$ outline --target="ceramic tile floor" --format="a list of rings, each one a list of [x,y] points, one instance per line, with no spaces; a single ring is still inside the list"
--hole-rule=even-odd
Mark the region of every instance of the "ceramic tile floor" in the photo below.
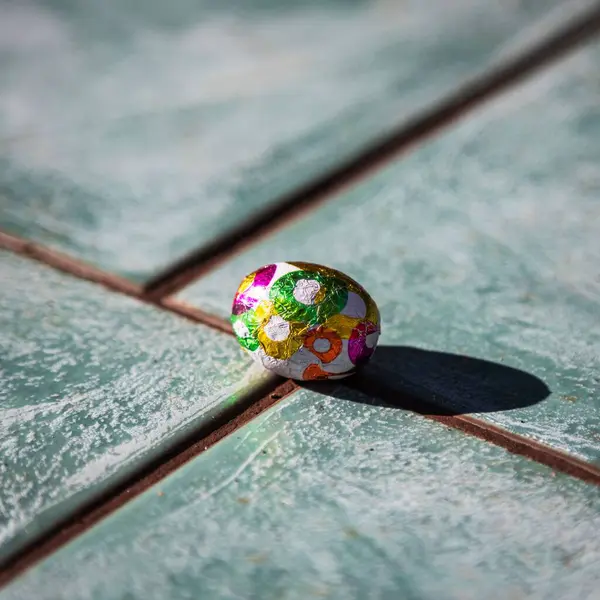
[[[378,406],[366,397],[335,388],[326,395],[302,390],[216,446],[35,569],[6,591],[6,599],[53,598],[56,588],[67,598],[98,600],[106,598],[400,598],[495,599],[534,597],[549,599],[591,598],[600,585],[598,529],[600,525],[600,495],[598,489],[478,440],[400,410]]]
[[[3,191],[0,227],[64,251],[103,268],[142,281],[182,255],[237,224],[263,206],[360,150],[363,146],[473,76],[519,49],[523,39],[542,37],[565,15],[561,0],[489,0],[484,3],[473,0],[410,2],[345,0],[286,2],[169,2],[168,12],[161,0],[146,1],[142,12],[122,0],[84,1],[67,6],[59,0],[4,3],[0,47],[0,186]],[[27,37],[14,33],[29,24]]]
[[[0,391],[0,454],[2,461],[0,559],[5,558],[84,502],[164,451],[189,431],[203,425],[258,386],[264,377],[253,368],[252,361],[241,354],[233,338],[208,328],[198,328],[183,319],[9,253],[0,251],[0,271],[5,282],[0,292],[2,387]]]
[[[465,120],[306,217],[256,245],[181,292],[179,297],[225,318],[240,275],[265,263],[297,259],[328,264],[353,276],[378,300],[383,322],[378,375],[395,388],[428,395],[457,410],[474,413],[495,423],[600,464],[600,280],[597,266],[600,262],[600,170],[600,86],[597,78],[600,45],[593,43],[478,110]],[[492,361],[498,368],[488,370],[476,360]],[[448,354],[466,357],[464,361],[453,360]]]
[[[599,45],[593,39],[462,115],[461,119],[279,229],[262,237],[164,302],[111,290],[111,274],[140,282],[302,185],[455,90],[470,77],[527,54],[535,43],[563,30],[576,12],[600,8],[599,2],[438,2],[365,2],[220,4],[218,8],[178,1],[171,6],[81,2],[76,6],[53,2],[5,3],[0,31],[0,227],[14,238],[1,236],[0,291],[0,582],[1,599],[292,598],[599,598],[600,520],[600,292],[599,265],[600,116]],[[363,283],[381,306],[383,322],[382,346],[360,380],[361,393],[353,383],[302,389],[228,426],[225,437],[129,501],[125,487],[245,409],[261,403],[280,382],[254,370],[228,334],[212,329],[200,310],[226,319],[233,290],[244,274],[262,264],[285,259],[315,260],[343,269]],[[487,441],[456,430],[458,420],[428,419],[389,400],[405,396],[475,420]],[[67,253],[66,273],[28,257],[27,239]],[[89,281],[80,259],[107,270],[106,287]],[[122,497],[115,511],[84,524],[93,507]],[[519,442],[526,457],[507,452],[502,436]],[[59,536],[82,519],[77,535]]]

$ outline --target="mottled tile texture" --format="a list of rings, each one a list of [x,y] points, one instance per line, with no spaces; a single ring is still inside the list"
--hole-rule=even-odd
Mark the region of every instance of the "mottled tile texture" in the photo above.
[[[532,600],[593,600],[600,584],[599,559],[600,496],[596,488],[505,452],[501,449],[400,410],[369,405],[365,397],[338,389],[332,397],[302,391],[232,435],[23,577],[5,591],[1,600],[51,599],[59,589],[64,597],[78,600],[236,598],[268,600],[320,598],[349,599],[466,600],[520,598]]]
[[[570,12],[559,0],[459,0],[395,1],[203,2],[149,0],[141,4],[120,0],[65,2],[29,1],[4,4],[0,24],[0,226],[136,280],[143,280],[172,261],[248,217],[253,211],[358,151],[366,143],[455,88],[461,80],[522,49],[524,40],[540,37],[559,26]]]
[[[151,458],[194,427],[206,422],[256,383],[257,377],[233,340],[226,336],[57,272],[3,251],[0,257],[0,560],[99,492]]]
[[[182,292],[181,297],[222,316],[242,276],[263,264],[288,260],[319,262],[343,270],[363,284],[378,303],[382,313],[382,351],[373,359],[379,375],[392,387],[416,391],[458,410],[481,414],[484,418],[600,464],[600,275],[600,238],[597,227],[600,222],[600,81],[597,77],[600,49],[594,44],[540,74],[521,87],[501,96],[449,131],[307,217],[271,237]],[[465,365],[449,354],[484,359],[499,366],[491,383],[476,362],[467,360]],[[519,369],[522,373],[501,372],[502,365]],[[442,354],[415,351],[414,346]]]

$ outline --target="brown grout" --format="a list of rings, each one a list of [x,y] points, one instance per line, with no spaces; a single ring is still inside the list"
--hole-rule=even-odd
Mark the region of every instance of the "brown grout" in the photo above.
[[[126,481],[105,490],[103,494],[54,526],[52,530],[34,541],[0,566],[0,588],[7,585],[22,573],[70,542],[128,503],[213,446],[222,439],[234,432],[294,392],[298,387],[294,382],[278,378],[276,388],[267,384],[245,399],[243,411],[235,415],[229,414],[220,416],[216,429],[214,422],[209,425],[210,431],[204,430],[197,431],[190,437],[169,450],[167,455],[162,455]],[[240,406],[236,405],[233,410],[239,410]]]
[[[203,324],[230,335],[234,335],[231,323],[227,320],[209,313],[207,313],[196,307],[173,298],[166,298],[155,303],[155,305],[177,314],[192,321]]]
[[[73,276],[92,282],[228,334],[233,334],[227,321],[172,298],[167,297],[253,243],[323,203],[342,190],[355,184],[406,150],[442,129],[495,94],[516,83],[533,71],[582,43],[600,30],[600,5],[575,21],[519,58],[475,80],[349,161],[302,188],[284,196],[243,224],[189,255],[142,286],[35,243],[0,232],[0,247],[30,258]],[[299,388],[293,381],[287,380],[274,387],[262,387],[239,404],[156,459],[123,483],[105,490],[104,494],[80,509],[0,566],[0,587],[7,584],[24,571],[72,540],[225,437],[238,429]],[[469,416],[446,413],[441,409],[416,399],[403,397],[396,391],[388,390],[372,379],[359,376],[347,381],[348,386],[478,438],[587,482],[600,485],[600,469],[536,441],[530,440]]]
[[[74,258],[31,241],[0,231],[0,247],[18,254],[32,259],[79,278],[99,284],[109,289],[129,296],[140,297],[143,291],[142,287],[122,277],[103,271]]]
[[[600,486],[600,469],[593,464],[589,463],[532,439],[525,438],[496,426],[467,415],[456,415],[452,417],[445,417],[430,415],[429,418],[500,447],[513,454],[519,455],[548,467],[554,471],[562,473],[590,484]]]
[[[137,471],[126,481],[107,488],[104,493],[58,522],[49,532],[36,539],[5,562],[0,562],[0,588],[7,584],[24,571],[79,535],[199,454],[248,422],[297,389],[297,385],[291,381],[276,377],[269,380],[241,401],[232,406],[206,425],[200,428]],[[76,259],[38,244],[0,231],[0,248],[34,260],[64,273],[102,286],[114,292],[120,293],[193,321],[233,336],[233,332],[228,321],[174,299],[153,301],[145,297],[141,286],[115,275],[103,271]]]
[[[593,464],[529,438],[516,434],[483,420],[454,411],[391,388],[377,378],[362,373],[346,381],[346,385],[372,398],[376,398],[389,405],[416,413],[426,418],[498,446],[513,454],[519,455],[549,467],[555,471],[563,473],[588,483],[600,486],[600,468]]]
[[[136,472],[126,481],[106,489],[103,494],[59,522],[43,536],[34,540],[19,552],[0,565],[0,588],[34,565],[83,533],[228,435],[242,427],[278,402],[300,388],[294,381],[275,378],[267,382],[205,426],[195,431]],[[399,408],[412,411],[422,416],[481,439],[583,481],[600,486],[600,469],[592,465],[540,443],[509,432],[496,426],[469,416],[456,414],[411,396],[406,396],[382,384],[378,379],[359,374],[342,383],[367,395]],[[232,330],[225,320],[172,299],[150,302],[135,285],[54,251],[0,232],[0,247],[28,257],[76,277],[97,283],[113,291],[131,296],[188,319],[232,335]]]
[[[562,29],[538,44],[524,54],[472,80],[439,103],[425,110],[422,114],[407,122],[354,157],[306,185],[286,194],[236,227],[226,232],[173,264],[147,282],[145,286],[146,295],[155,301],[177,292],[194,280],[206,274],[250,245],[299,218],[347,188],[355,184],[425,139],[435,134],[498,93],[516,84],[532,72],[580,45],[600,31],[600,4],[586,13],[575,18]]]
[[[189,320],[229,334],[233,333],[228,321],[172,298],[154,301],[145,295],[141,286],[121,277],[101,270],[69,256],[36,243],[0,231],[0,248],[30,258],[69,275],[100,285],[112,291],[126,295],[151,305],[159,307],[183,317]]]

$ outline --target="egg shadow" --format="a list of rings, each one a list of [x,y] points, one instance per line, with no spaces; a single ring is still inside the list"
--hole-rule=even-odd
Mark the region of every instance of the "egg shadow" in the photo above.
[[[542,380],[532,374],[506,365],[468,356],[403,346],[384,346],[377,348],[372,360],[355,375],[341,381],[301,383],[302,387],[333,396],[353,401],[363,401],[372,405],[391,406],[429,415],[451,415],[507,411],[534,405],[549,397],[550,390]]]

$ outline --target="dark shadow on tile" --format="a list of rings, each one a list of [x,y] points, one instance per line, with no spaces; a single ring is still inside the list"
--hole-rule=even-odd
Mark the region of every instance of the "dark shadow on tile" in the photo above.
[[[316,382],[301,385],[312,390],[355,401],[359,400],[357,395],[349,390],[357,390],[367,395],[371,404],[402,408],[422,414],[439,415],[451,415],[505,411],[535,405],[549,396],[550,390],[542,380],[524,371],[501,364],[467,356],[427,350],[404,346],[380,346],[377,350],[371,362],[355,375],[339,382]]]

